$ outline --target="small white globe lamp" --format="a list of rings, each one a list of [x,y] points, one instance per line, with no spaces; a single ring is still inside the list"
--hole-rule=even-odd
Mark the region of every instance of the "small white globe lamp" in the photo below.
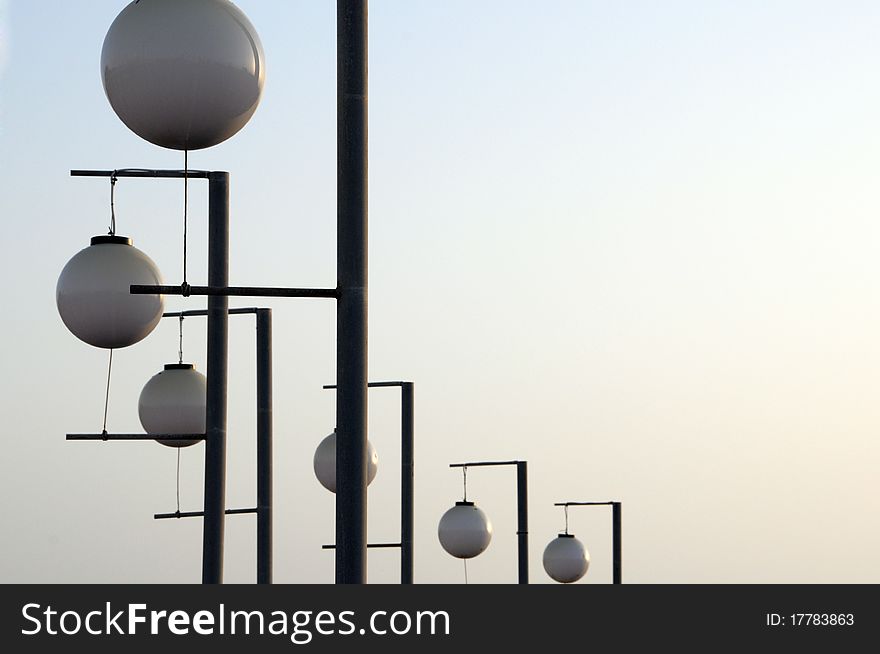
[[[588,569],[590,561],[589,554],[581,541],[570,534],[564,533],[559,535],[546,546],[543,555],[543,566],[548,575],[554,580],[561,583],[572,583],[577,581],[585,575]]]
[[[92,238],[90,246],[77,253],[65,266],[61,273],[56,288],[56,303],[61,318],[67,328],[79,339],[96,347],[112,349],[127,347],[140,341],[151,333],[161,319],[164,307],[164,297],[160,295],[131,295],[130,288],[131,284],[162,285],[162,277],[155,263],[144,253],[132,245],[132,239],[108,234]]]
[[[166,364],[164,370],[151,378],[144,387],[139,397],[138,408],[139,417],[142,425],[148,434],[204,434],[206,427],[206,377],[195,370],[192,364]],[[158,440],[161,444],[172,447],[187,447],[200,441],[190,439]]]
[[[141,0],[131,3],[116,17],[105,38],[101,58],[101,70],[104,89],[111,106],[123,123],[139,136],[155,145],[178,150],[196,150],[213,146],[233,136],[248,122],[259,104],[265,79],[265,58],[260,40],[253,26],[242,12],[228,0]]]
[[[471,502],[464,501],[458,502],[442,516],[438,526],[438,536],[443,549],[452,556],[463,559],[472,558],[484,552],[491,542],[493,530],[491,523],[485,513]]]
[[[336,430],[323,439],[316,449],[313,460],[313,467],[316,476],[321,485],[331,492],[336,493]],[[378,468],[378,454],[369,439],[366,444],[368,452],[367,483],[370,484],[376,476]]]

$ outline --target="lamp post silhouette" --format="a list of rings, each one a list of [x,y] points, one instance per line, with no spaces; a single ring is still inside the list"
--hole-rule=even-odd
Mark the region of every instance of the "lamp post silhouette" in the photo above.
[[[208,180],[208,286],[168,286],[152,283],[132,283],[130,293],[148,295],[208,296],[206,433],[197,437],[206,441],[202,572],[203,583],[222,583],[225,505],[228,344],[228,300],[229,296],[331,298],[337,301],[337,375],[338,487],[336,497],[336,583],[364,583],[366,579],[367,290],[367,151],[367,0],[337,0],[337,287],[332,289],[229,287],[229,173],[185,170],[71,171],[73,176],[142,177]],[[105,91],[120,119],[138,135],[158,145],[185,151],[213,146],[238,132],[258,104],[265,72],[262,48],[251,24],[232,3],[209,0],[182,3],[131,3],[121,12],[108,33],[102,54]],[[235,93],[200,93],[195,102],[179,104],[197,79],[218,64],[224,78],[241,81]],[[204,12],[213,12],[229,30],[223,37],[239,41],[233,43],[203,35]],[[167,37],[159,44],[150,27],[163,11]],[[228,102],[244,101],[245,112],[228,111]],[[181,52],[170,57],[166,40]],[[150,435],[154,441],[176,435]]]
[[[390,548],[399,547],[401,552],[400,571],[401,584],[413,584],[414,554],[413,550],[414,536],[414,383],[405,381],[368,382],[368,388],[380,388],[399,387],[401,391],[401,528],[400,543],[385,543],[367,544],[367,548]],[[323,389],[336,389],[337,385],[325,385]],[[335,545],[323,545],[322,549],[335,549]]]
[[[612,576],[614,584],[622,584],[622,503],[618,501],[610,501],[606,502],[569,502],[555,503],[554,506],[565,507],[566,525],[565,533],[557,538],[574,538],[568,532],[568,507],[575,506],[612,506],[612,544],[613,560],[612,564],[613,570]],[[573,558],[584,555],[582,551],[579,555],[574,549],[569,547],[567,552],[561,552],[562,556]],[[576,578],[570,578],[565,581],[575,581],[586,573],[586,565]],[[567,564],[562,567],[571,567]],[[551,573],[551,577],[556,578]],[[545,560],[545,568],[547,567]]]
[[[256,385],[257,407],[256,441],[257,447],[256,468],[257,506],[252,509],[226,509],[225,515],[255,513],[257,521],[257,557],[257,584],[271,584],[273,571],[273,473],[272,354],[272,310],[268,308],[233,308],[228,311],[229,315],[256,315]],[[204,511],[163,513],[154,515],[154,519],[165,519],[191,517],[204,517]],[[163,318],[207,316],[207,310],[190,310],[186,311],[164,313]]]
[[[463,468],[495,466],[516,466],[517,472],[517,511],[518,521],[517,526],[518,548],[518,584],[529,584],[528,539],[528,484],[527,461],[514,461],[486,461],[450,464],[450,468]],[[471,503],[467,503],[465,497],[465,502],[457,504],[456,508],[469,505],[475,509]]]

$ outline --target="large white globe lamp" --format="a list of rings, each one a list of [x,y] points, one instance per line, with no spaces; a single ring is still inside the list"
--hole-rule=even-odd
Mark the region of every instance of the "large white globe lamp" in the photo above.
[[[138,408],[139,417],[142,425],[148,434],[204,434],[206,426],[206,377],[195,370],[192,364],[167,364],[163,370],[151,378],[144,387],[139,397]],[[184,447],[192,445],[200,441],[190,439],[158,440],[163,445],[174,447]]]
[[[560,534],[548,544],[543,553],[543,566],[548,575],[557,582],[564,583],[573,583],[582,578],[587,572],[590,562],[589,554],[581,541],[570,534]]]
[[[259,37],[246,16],[229,0],[138,0],[130,3],[116,18],[105,37],[101,58],[102,81],[108,100],[121,121],[140,137],[162,147],[180,150],[196,150],[213,146],[233,136],[249,121],[260,101],[265,77],[265,59]]]
[[[313,468],[318,481],[329,491],[336,493],[336,430],[323,439],[316,449],[313,460]],[[376,476],[378,468],[378,455],[372,444],[368,439],[367,446],[368,465],[367,470],[367,483],[370,484]]]
[[[441,544],[445,551],[455,557],[463,559],[472,558],[482,553],[489,545],[491,541],[493,530],[491,523],[485,513],[471,502],[463,501],[457,503],[443,515],[438,526],[438,536]]]
[[[62,320],[68,329],[80,340],[97,347],[113,349],[126,347],[138,342],[151,333],[161,318],[164,307],[164,297],[160,295],[132,295],[130,289],[131,284],[162,285],[161,275],[155,263],[144,253],[132,245],[131,239],[113,235],[92,237],[90,246],[77,253],[63,268],[56,287],[56,304]]]

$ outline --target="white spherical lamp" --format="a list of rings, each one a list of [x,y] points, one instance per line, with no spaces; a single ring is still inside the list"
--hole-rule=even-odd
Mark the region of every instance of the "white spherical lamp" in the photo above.
[[[472,558],[484,552],[491,542],[493,530],[491,523],[485,513],[471,502],[459,502],[445,513],[438,524],[438,536],[443,549],[451,555],[458,558],[465,559]]]
[[[313,460],[313,468],[318,481],[329,491],[336,493],[336,430],[323,439],[316,449]],[[378,455],[372,444],[368,439],[367,444],[367,456],[368,460],[367,471],[367,483],[370,484],[376,476],[378,468]]]
[[[164,307],[163,295],[132,295],[130,289],[131,284],[162,285],[161,275],[155,263],[145,254],[133,246],[131,239],[118,236],[98,236],[91,239],[91,245],[78,253],[68,262],[62,271],[56,287],[56,303],[61,318],[67,328],[80,340],[97,347],[114,349],[126,347],[138,342],[151,333],[161,318]]]
[[[581,541],[570,534],[560,534],[548,544],[543,553],[543,566],[548,575],[557,582],[564,583],[572,583],[577,581],[585,575],[588,569],[590,561],[589,554]]]
[[[192,364],[167,364],[163,371],[152,377],[144,387],[139,397],[138,408],[139,417],[142,425],[148,434],[204,434],[206,426],[206,377],[195,370]],[[200,441],[190,439],[158,440],[163,445],[174,447],[184,447],[192,445]]]
[[[116,18],[105,37],[101,58],[102,81],[109,103],[122,122],[140,137],[162,147],[180,150],[196,150],[213,146],[233,136],[249,121],[260,101],[265,77],[265,58],[260,40],[253,26],[242,12],[228,0],[139,0],[129,4]]]

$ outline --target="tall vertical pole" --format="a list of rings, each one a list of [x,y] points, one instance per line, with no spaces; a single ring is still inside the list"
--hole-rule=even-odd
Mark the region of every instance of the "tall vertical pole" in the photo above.
[[[527,470],[527,462],[523,461],[516,462],[517,470],[517,480],[518,542],[518,584],[529,584],[528,538],[528,493]]]
[[[621,502],[612,502],[612,536],[613,540],[612,544],[613,554],[613,584],[622,584],[622,507]]]
[[[208,301],[207,330],[207,351],[206,444],[204,484],[203,562],[202,581],[206,584],[222,584],[225,504],[228,338],[228,298],[224,296],[209,296]],[[208,286],[228,287],[229,196],[229,175],[225,172],[210,172],[209,177]]]
[[[336,582],[348,584],[366,583],[367,464],[366,460],[367,414],[367,137],[367,0],[337,0],[337,254],[338,301],[337,306],[337,482],[336,505]]]
[[[413,584],[413,549],[414,515],[414,383],[405,381],[401,386],[401,432],[402,436],[401,449],[401,584]]]
[[[272,558],[273,550],[272,499],[273,495],[272,462],[273,428],[272,405],[272,309],[258,309],[256,313],[257,349],[257,584],[272,584]]]

